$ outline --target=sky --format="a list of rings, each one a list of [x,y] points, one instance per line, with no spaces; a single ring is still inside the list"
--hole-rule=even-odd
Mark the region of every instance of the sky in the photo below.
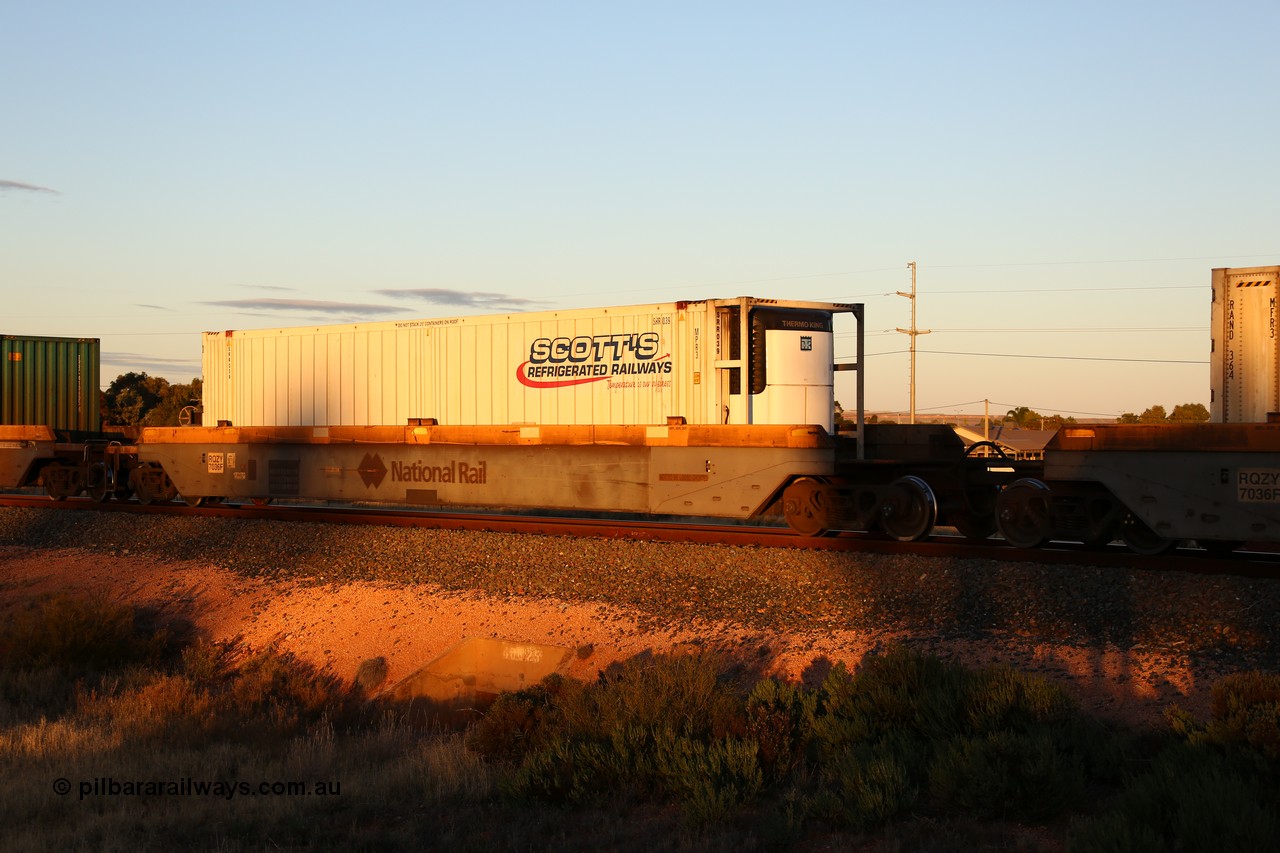
[[[1280,76],[1273,61],[1279,2],[775,2],[231,2],[209,4],[0,1],[0,242],[1,334],[99,337],[105,382],[131,370],[186,383],[200,374],[200,332],[749,296],[865,303],[867,410],[905,413],[909,409],[911,313],[911,262],[917,265],[916,405],[920,414],[1031,409],[1085,418],[1209,400],[1210,270],[1280,264]],[[852,318],[838,319],[836,359],[853,360]],[[850,408],[854,374],[841,373],[835,395]]]

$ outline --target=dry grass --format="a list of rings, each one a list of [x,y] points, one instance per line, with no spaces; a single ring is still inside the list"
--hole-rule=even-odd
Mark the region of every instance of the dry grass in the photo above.
[[[174,654],[165,631],[143,626],[127,608],[70,600],[44,599],[28,604],[0,632],[0,648],[7,652],[0,673],[0,795],[11,821],[4,845],[8,850],[213,848],[230,850],[285,846],[394,845],[409,816],[454,802],[484,803],[494,788],[488,769],[461,745],[459,735],[405,726],[391,710],[366,703],[356,691],[278,652],[191,644]],[[301,792],[274,792],[270,786],[301,783]],[[109,664],[112,652],[124,661],[122,667]]]
[[[1280,789],[1274,754],[1277,682],[1261,675],[1229,680],[1219,692],[1216,717],[1204,724],[1177,713],[1169,736],[1147,742],[1086,720],[1056,687],[1002,668],[975,672],[900,649],[872,659],[855,674],[837,666],[819,689],[761,680],[727,661],[703,655],[646,658],[609,670],[593,685],[558,679],[505,697],[466,734],[430,725],[273,649],[200,643],[150,614],[84,600],[44,598],[13,608],[0,623],[0,799],[7,817],[5,850],[340,849],[740,851],[857,846],[869,850],[1038,850],[1106,844],[1117,851],[1169,842],[1170,815],[1203,815],[1216,821],[1211,832],[1187,837],[1254,844],[1277,840],[1280,829],[1262,804]],[[1090,818],[1088,801],[1104,802]]]

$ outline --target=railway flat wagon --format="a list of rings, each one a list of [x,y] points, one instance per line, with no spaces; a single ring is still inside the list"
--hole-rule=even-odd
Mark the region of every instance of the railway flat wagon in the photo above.
[[[1280,424],[1159,424],[1155,425],[1097,425],[1062,428],[1046,447],[1042,473],[1014,482],[1002,491],[997,504],[1000,531],[1011,544],[1033,548],[1052,538],[1100,545],[1117,536],[1136,552],[1158,554],[1185,540],[1193,540],[1206,549],[1226,552],[1248,542],[1280,542]]]
[[[741,298],[630,306],[356,324],[205,333],[203,337],[203,423],[246,427],[404,425],[412,419],[431,419],[448,426],[662,424],[674,416],[691,425],[807,423],[833,430],[833,314],[854,313],[861,325],[861,305]]]
[[[1265,423],[1271,413],[1280,412],[1280,335],[1277,328],[1277,297],[1280,293],[1280,265],[1248,268],[1219,268],[1212,271],[1211,421],[1218,423]]]
[[[220,500],[266,502],[277,499],[312,498],[348,502],[377,502],[438,507],[495,507],[748,518],[764,513],[794,475],[828,475],[834,472],[833,437],[815,425],[697,426],[677,423],[647,426],[570,426],[456,427],[427,424],[349,427],[190,427],[145,429],[138,450],[139,466],[132,478],[134,492],[143,503],[181,496],[191,504]]]

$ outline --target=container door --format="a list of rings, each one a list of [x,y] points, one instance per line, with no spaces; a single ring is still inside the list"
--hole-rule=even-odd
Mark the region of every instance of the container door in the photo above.
[[[741,424],[750,423],[749,396],[746,392],[744,377],[746,366],[742,356],[743,312],[739,306],[717,309],[716,322],[716,359],[714,363],[720,408],[720,415],[717,422],[728,424]]]
[[[1280,376],[1278,349],[1276,308],[1278,267],[1214,270],[1213,318],[1214,337],[1212,358],[1213,380],[1213,419],[1220,422],[1251,423],[1266,422],[1268,412],[1280,411],[1280,390],[1276,387]]]

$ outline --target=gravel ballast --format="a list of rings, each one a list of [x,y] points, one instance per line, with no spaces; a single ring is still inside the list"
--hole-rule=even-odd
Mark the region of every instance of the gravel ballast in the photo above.
[[[867,648],[895,641],[978,663],[997,661],[1071,678],[1068,655],[1043,653],[1045,648],[1071,652],[1099,677],[1103,657],[1125,661],[1121,680],[1140,676],[1155,684],[1177,680],[1160,672],[1163,666],[1204,694],[1214,677],[1245,669],[1276,671],[1280,580],[968,559],[948,559],[384,527],[0,508],[0,546],[25,550],[77,549],[118,559],[203,562],[282,589],[296,585],[336,590],[357,583],[406,588],[427,587],[455,597],[533,609],[598,604],[628,615],[638,631],[670,635],[696,626],[710,646],[742,644],[745,635],[762,648],[784,636],[793,648],[829,649],[831,637],[856,635]],[[1204,696],[1185,696],[1184,706],[1203,705]]]

